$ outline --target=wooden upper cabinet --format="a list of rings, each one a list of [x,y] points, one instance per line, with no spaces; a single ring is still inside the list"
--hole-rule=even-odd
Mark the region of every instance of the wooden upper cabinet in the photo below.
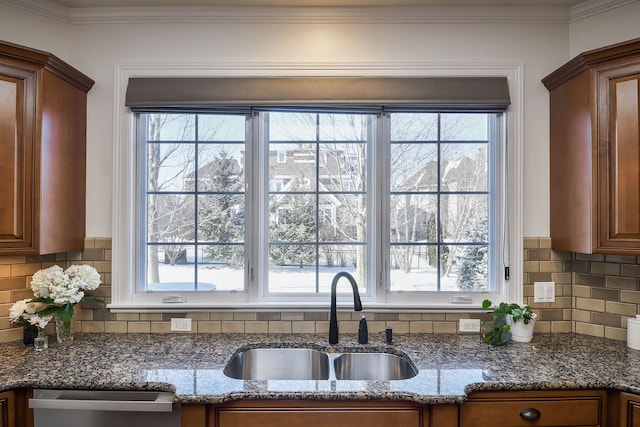
[[[550,230],[553,249],[589,253],[640,255],[640,39],[630,41],[583,53],[542,80],[550,93]]]
[[[86,168],[86,96],[94,81],[51,54],[5,42],[0,42],[0,254],[48,254],[83,249],[85,234]]]

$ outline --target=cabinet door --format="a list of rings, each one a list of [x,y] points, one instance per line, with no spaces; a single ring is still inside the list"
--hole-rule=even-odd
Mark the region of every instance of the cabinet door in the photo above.
[[[181,417],[181,427],[207,427],[207,409],[205,404],[182,404],[180,413]]]
[[[15,407],[14,396],[13,392],[5,392],[0,394],[0,427],[15,427]]]
[[[600,210],[600,246],[604,248],[640,248],[640,72],[640,64],[635,65],[600,73],[599,82],[599,115],[600,133],[599,138]]]
[[[621,393],[620,408],[620,427],[640,427],[640,396],[626,393]]]
[[[0,194],[0,249],[7,248],[30,249],[33,245],[33,165],[35,106],[35,72],[3,65],[0,65],[0,180],[2,187]]]

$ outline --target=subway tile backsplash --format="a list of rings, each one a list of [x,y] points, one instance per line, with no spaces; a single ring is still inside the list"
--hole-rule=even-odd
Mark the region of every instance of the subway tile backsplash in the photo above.
[[[640,257],[591,255],[554,251],[550,249],[550,238],[524,238],[524,299],[539,315],[535,331],[555,333],[572,332],[626,341],[626,319],[640,311]],[[8,311],[14,301],[32,296],[29,286],[31,275],[38,270],[56,264],[66,267],[71,264],[87,263],[94,266],[102,276],[103,283],[95,293],[104,299],[105,303],[83,304],[78,311],[76,331],[88,333],[169,333],[171,317],[187,316],[193,319],[192,333],[328,333],[328,312],[209,312],[158,314],[112,313],[104,306],[109,302],[111,291],[111,238],[87,238],[84,251],[41,256],[0,256],[0,341],[21,340],[22,330],[9,324]],[[370,331],[380,331],[391,325],[396,333],[458,333],[458,318],[488,318],[483,314],[435,313],[378,313],[366,311]],[[533,303],[533,283],[555,281],[556,303]],[[356,333],[358,327],[359,313],[339,313],[342,333]]]

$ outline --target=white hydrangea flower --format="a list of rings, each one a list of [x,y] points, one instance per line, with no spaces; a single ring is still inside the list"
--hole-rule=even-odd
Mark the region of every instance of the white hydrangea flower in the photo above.
[[[100,275],[96,270],[96,269],[88,265],[72,265],[64,271],[69,277],[71,281],[71,285],[80,289],[88,291],[95,290],[101,283]]]
[[[32,299],[23,299],[25,300],[16,301],[9,310],[9,318],[11,323],[23,323],[25,321],[33,325],[37,325],[43,328],[47,325],[51,318],[51,316],[39,317],[38,311],[46,307],[44,304],[36,302],[32,302]]]
[[[57,265],[40,270],[34,274],[31,283],[32,290],[35,296],[39,298],[51,298],[51,288],[56,287],[64,287],[68,286],[69,279],[67,275],[65,275],[63,269]]]
[[[37,315],[32,315],[27,319],[30,324],[33,325],[37,326],[40,328],[44,329],[52,318],[51,316],[47,316],[41,317],[40,316],[36,314]]]
[[[59,305],[63,305],[68,303],[75,304],[81,301],[82,297],[84,296],[84,292],[80,289],[72,284],[70,279],[63,284],[52,284],[50,287],[50,298],[54,300],[54,304]]]
[[[93,266],[85,265],[73,265],[64,270],[58,265],[53,266],[36,272],[33,276],[31,283],[31,287],[33,292],[36,297],[42,299],[47,304],[57,306],[64,306],[68,304],[78,304],[85,296],[85,291],[95,290],[101,283],[100,275]]]
[[[29,304],[32,300],[30,299],[24,299],[15,302],[12,306],[9,311],[9,319],[11,323],[18,323],[24,318],[24,314],[29,312],[27,311],[32,309]],[[35,309],[33,312],[35,313]]]

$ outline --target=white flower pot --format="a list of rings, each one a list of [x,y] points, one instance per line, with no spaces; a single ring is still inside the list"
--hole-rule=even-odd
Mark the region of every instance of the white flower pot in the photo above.
[[[512,316],[508,315],[507,317],[507,321],[510,326],[510,331],[512,335],[511,339],[516,342],[522,342],[526,343],[532,340],[537,314],[534,313],[531,320],[526,325],[522,319],[517,321],[513,321]]]

